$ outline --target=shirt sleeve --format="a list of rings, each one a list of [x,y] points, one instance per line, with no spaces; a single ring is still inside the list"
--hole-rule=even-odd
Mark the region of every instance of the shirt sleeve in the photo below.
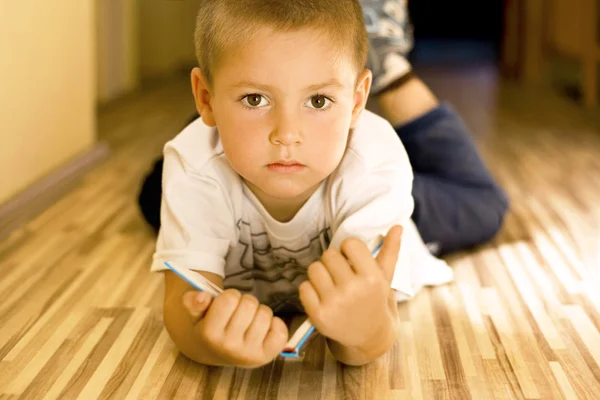
[[[235,220],[232,203],[222,183],[211,173],[202,174],[187,168],[185,161],[172,149],[166,148],[163,175],[163,189],[161,209],[161,224],[152,265],[151,271],[159,271],[167,269],[163,262],[169,261],[193,270],[209,272],[224,276],[225,261],[229,248],[236,240]]]
[[[332,236],[331,247],[339,250],[344,239],[353,236],[369,243],[379,235],[385,236],[391,227],[397,224],[405,227],[404,236],[414,208],[414,203],[411,191],[413,176],[408,156],[399,140],[395,138],[397,143],[389,142],[386,151],[382,153],[377,161],[363,162],[358,156],[354,156],[354,160],[348,163],[340,178],[335,179],[331,189],[333,215],[331,220]],[[403,239],[392,285],[395,289],[408,294],[412,292],[410,282],[409,250],[404,245]]]
[[[334,190],[338,192],[333,203],[334,213],[332,228],[333,235],[330,247],[339,249],[343,240],[351,236],[357,236],[366,241],[370,241],[378,235],[385,235],[390,228],[396,224],[404,225],[411,216],[414,206],[411,190],[412,186],[412,175],[409,164],[405,165],[397,160],[382,165],[371,171],[363,171],[360,177],[354,176],[342,179]]]

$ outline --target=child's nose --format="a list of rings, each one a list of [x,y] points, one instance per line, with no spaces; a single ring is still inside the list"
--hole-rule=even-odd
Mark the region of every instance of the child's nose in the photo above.
[[[287,146],[296,145],[301,143],[300,124],[300,118],[297,112],[281,110],[277,114],[274,128],[270,136],[270,140],[272,144],[282,145]]]

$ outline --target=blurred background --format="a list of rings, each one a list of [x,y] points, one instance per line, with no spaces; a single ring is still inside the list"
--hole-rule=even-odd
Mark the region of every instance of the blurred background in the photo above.
[[[167,91],[157,96],[180,96],[181,102],[153,103],[157,111],[178,104],[179,110],[164,118],[174,121],[170,132],[164,133],[163,140],[175,134],[193,112],[192,98],[187,87],[187,77],[195,62],[192,37],[198,1],[192,0],[104,0],[88,1],[55,0],[48,2],[39,0],[7,1],[0,2],[0,47],[2,51],[0,105],[2,124],[0,154],[0,225],[15,217],[16,207],[25,201],[34,208],[36,199],[51,186],[57,196],[70,180],[103,159],[127,137],[140,137],[145,119],[133,128],[131,124],[146,94],[160,88]],[[595,0],[411,0],[409,4],[416,42],[410,58],[427,83],[444,99],[459,104],[466,101],[464,92],[471,91],[470,103],[493,113],[501,81],[524,88],[543,87],[582,110],[597,110],[597,62],[600,58],[597,5]],[[482,114],[471,109],[466,118],[475,132],[480,135]],[[147,167],[160,148],[158,139],[157,146],[145,161]],[[116,122],[109,119],[117,110],[127,110]],[[137,108],[129,102],[138,99]]]

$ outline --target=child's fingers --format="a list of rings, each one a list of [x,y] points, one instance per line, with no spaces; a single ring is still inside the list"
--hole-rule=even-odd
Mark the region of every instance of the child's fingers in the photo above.
[[[388,232],[384,240],[384,242],[376,258],[378,263],[382,269],[387,280],[391,282],[401,246],[401,239],[403,231],[403,227],[399,225],[394,225]]]
[[[202,318],[206,313],[212,301],[212,297],[209,293],[196,291],[189,291],[184,294],[183,299],[183,303],[189,314],[193,320],[195,322]]]
[[[216,332],[222,334],[238,306],[242,295],[237,289],[227,289],[214,298],[212,302],[212,305],[206,313],[205,321],[207,325],[207,329],[212,332]]]
[[[338,251],[334,249],[327,249],[322,256],[322,263],[326,268],[333,280],[333,284],[340,287],[354,277],[354,271],[348,262],[348,260]],[[311,283],[315,281],[311,279]],[[310,273],[310,266],[309,271]]]
[[[314,316],[318,312],[320,305],[320,300],[318,295],[314,287],[310,281],[305,281],[299,285],[299,298],[305,310],[306,314],[310,317],[311,315]]]
[[[334,282],[329,272],[322,262],[317,261],[312,263],[308,268],[307,273],[308,278],[318,294],[320,298],[324,297],[327,293],[331,292],[334,288]]]
[[[268,306],[264,305],[260,305],[258,308],[253,320],[250,326],[246,332],[244,337],[244,341],[250,345],[257,345],[262,344],[271,326],[273,315],[273,311]]]
[[[288,331],[287,327],[283,321],[279,317],[274,317],[271,321],[270,328],[265,337],[263,344],[263,351],[269,358],[273,358],[283,350],[288,340]]]
[[[225,328],[225,334],[233,336],[243,336],[248,329],[252,322],[259,306],[259,303],[256,297],[248,294],[243,294],[236,309]]]

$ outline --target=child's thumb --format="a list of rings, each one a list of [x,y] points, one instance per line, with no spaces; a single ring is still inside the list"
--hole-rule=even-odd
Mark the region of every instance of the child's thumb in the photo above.
[[[212,297],[209,293],[196,291],[189,291],[184,294],[183,299],[183,303],[188,312],[193,319],[197,320],[203,317],[207,310],[212,300]]]
[[[394,225],[388,232],[384,240],[382,247],[377,256],[376,259],[383,271],[387,280],[391,282],[392,280],[399,253],[401,246],[401,240],[403,231],[403,227],[399,225]]]

